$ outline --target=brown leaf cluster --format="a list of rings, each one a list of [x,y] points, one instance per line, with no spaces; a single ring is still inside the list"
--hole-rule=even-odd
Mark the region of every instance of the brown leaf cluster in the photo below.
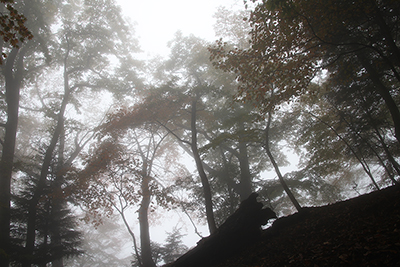
[[[19,48],[19,44],[27,39],[29,40],[33,38],[33,34],[31,33],[25,25],[26,20],[25,16],[21,14],[15,9],[13,5],[13,1],[1,0],[2,3],[6,4],[7,13],[0,13],[0,35],[5,43],[9,43],[12,47]],[[2,64],[2,60],[7,56],[3,51],[0,57],[0,64]]]

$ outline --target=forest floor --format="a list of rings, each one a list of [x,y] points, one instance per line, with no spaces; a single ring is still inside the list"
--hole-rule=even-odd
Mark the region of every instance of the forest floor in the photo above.
[[[233,256],[227,258],[221,254],[227,255],[222,248],[216,248],[214,257],[206,253],[196,255],[191,262],[204,261],[199,255],[209,263],[206,267],[242,267],[246,266],[263,267],[304,266],[316,267],[327,266],[331,267],[338,266],[400,266],[400,185],[398,185],[326,206],[302,208],[302,211],[289,216],[276,219],[271,227],[264,230],[258,239],[240,251],[232,251]],[[184,262],[190,262],[192,256],[189,251],[185,261],[171,263],[164,266],[186,266]],[[197,262],[196,266],[205,265]]]
[[[259,241],[248,247],[240,253],[213,266],[223,267],[248,266],[270,267],[297,266],[400,266],[400,186],[394,186],[351,199],[326,206],[305,208],[302,212],[277,219],[270,228],[264,230]]]

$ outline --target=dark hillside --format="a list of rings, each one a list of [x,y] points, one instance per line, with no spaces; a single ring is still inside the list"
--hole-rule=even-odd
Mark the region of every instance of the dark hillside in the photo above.
[[[356,198],[326,206],[320,207],[306,208],[301,212],[285,217],[277,219],[270,228],[263,231],[261,239],[235,255],[214,265],[219,267],[246,266],[314,266],[400,266],[400,186],[393,186],[380,191],[360,196]]]
[[[400,266],[400,188],[396,186],[331,205],[313,208],[306,208],[304,212],[296,214],[276,220],[272,227],[263,232],[262,241],[255,244],[236,257],[227,260],[217,266],[338,266]]]

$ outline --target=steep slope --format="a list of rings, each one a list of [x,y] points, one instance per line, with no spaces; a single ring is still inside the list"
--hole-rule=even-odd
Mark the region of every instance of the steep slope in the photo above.
[[[306,208],[301,212],[276,220],[272,226],[263,232],[261,240],[246,249],[241,253],[215,266],[266,266],[353,266],[400,266],[400,186],[395,186],[345,201],[322,207]]]
[[[253,242],[240,251],[235,251],[230,258],[210,256],[209,262],[213,263],[206,266],[226,267],[245,266],[272,267],[295,266],[330,266],[400,266],[400,186],[393,186],[388,188],[345,201],[326,206],[305,208],[299,213],[277,219],[270,228],[264,230],[258,240]],[[176,266],[172,262],[169,266]]]

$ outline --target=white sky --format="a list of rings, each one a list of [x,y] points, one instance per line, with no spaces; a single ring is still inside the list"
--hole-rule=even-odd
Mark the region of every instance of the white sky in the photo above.
[[[159,54],[164,56],[168,54],[167,42],[173,39],[175,33],[180,30],[186,35],[193,34],[198,37],[211,41],[215,40],[213,27],[214,23],[213,16],[219,6],[224,6],[228,8],[244,8],[243,0],[198,0],[194,1],[188,0],[116,0],[118,4],[122,7],[123,14],[133,22],[137,23],[135,27],[136,35],[139,39],[141,47],[145,52],[146,56],[153,56]]]

